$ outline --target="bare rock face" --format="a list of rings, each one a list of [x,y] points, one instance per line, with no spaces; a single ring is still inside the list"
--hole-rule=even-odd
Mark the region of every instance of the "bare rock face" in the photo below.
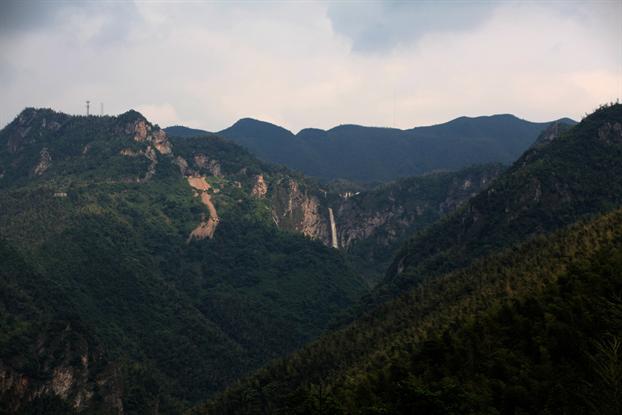
[[[199,169],[205,169],[209,171],[211,176],[222,177],[223,175],[221,169],[220,163],[216,160],[211,159],[204,154],[200,153],[194,156],[194,161],[196,165]]]
[[[39,376],[34,376],[15,368],[8,362],[0,360],[0,394],[3,400],[3,405],[12,411],[19,412],[21,406],[38,398],[51,395],[56,396],[70,404],[78,413],[94,406],[93,398],[96,390],[105,400],[106,413],[123,414],[122,396],[123,392],[121,377],[114,365],[103,362],[100,353],[90,349],[88,342],[68,326],[54,336],[43,332],[37,342],[37,351],[33,350],[39,366]]]
[[[126,128],[126,133],[134,133],[133,139],[138,142],[146,141],[148,135],[151,128],[148,123],[144,120],[138,120],[133,123],[128,124]]]
[[[314,239],[327,239],[326,222],[326,218],[321,213],[317,197],[305,197],[301,201],[300,208],[302,212],[302,219],[300,225],[300,229],[303,234]]]
[[[165,132],[158,128],[153,128],[145,119],[138,119],[125,125],[125,134],[133,134],[134,141],[146,144],[146,149],[137,151],[129,149],[122,149],[120,154],[129,157],[135,157],[143,155],[151,161],[147,171],[143,177],[136,180],[139,182],[145,182],[149,180],[155,175],[158,162],[157,153],[164,155],[172,155],[172,146]],[[183,174],[187,168],[187,162],[181,169]],[[176,161],[179,166],[179,160]]]
[[[136,157],[140,156],[144,154],[142,151],[137,151],[127,148],[126,149],[122,149],[120,152],[121,155],[128,157]]]
[[[268,187],[263,176],[264,175],[258,175],[256,176],[255,177],[255,183],[251,191],[251,196],[258,198],[264,198],[268,192]]]
[[[151,125],[144,119],[139,119],[132,123],[128,123],[125,128],[125,132],[129,134],[134,134],[133,140],[137,142],[147,142],[153,145],[154,147],[160,154],[167,155],[172,153],[172,146],[165,132],[160,129],[153,129]]]
[[[179,156],[178,155],[175,159],[175,165],[176,163],[180,170],[180,173],[184,176],[190,175],[191,172],[190,172],[189,168],[188,163],[183,157]]]
[[[469,199],[487,187],[502,171],[501,167],[487,171],[455,177],[445,186],[443,196],[426,197],[416,196],[416,183],[407,182],[403,185],[396,185],[388,193],[382,190],[368,192],[341,198],[339,202],[332,205],[334,212],[338,238],[339,248],[348,250],[356,242],[370,238],[374,238],[374,243],[379,246],[387,246],[402,239],[416,229],[460,207]]]
[[[146,158],[150,160],[151,162],[145,175],[142,179],[139,179],[140,182],[145,182],[151,179],[155,175],[158,162],[157,156],[156,152],[152,146],[148,146],[144,154]]]
[[[16,153],[25,144],[32,142],[32,138],[29,135],[36,117],[36,110],[25,110],[17,117],[17,125],[14,133],[7,139],[7,148],[10,153]]]
[[[305,190],[301,190],[296,180],[291,178],[283,181],[276,184],[271,200],[273,220],[278,227],[282,229],[299,232],[313,239],[318,239],[327,245],[331,244],[330,227],[328,220],[328,212],[321,209],[318,197],[310,194]]]
[[[35,166],[34,170],[34,174],[38,176],[41,176],[49,167],[52,160],[47,148],[44,147],[41,151],[40,154],[40,158],[39,163]]]
[[[608,122],[599,128],[598,133],[598,139],[603,142],[607,144],[622,144],[622,124],[617,122],[612,124],[611,122]]]
[[[171,154],[172,150],[172,146],[168,140],[166,133],[162,130],[156,130],[152,135],[152,140],[153,144],[158,151],[164,155]]]
[[[559,137],[565,129],[565,127],[562,123],[558,122],[554,122],[545,129],[539,136],[533,146],[537,148],[539,147],[543,147],[547,145]]]

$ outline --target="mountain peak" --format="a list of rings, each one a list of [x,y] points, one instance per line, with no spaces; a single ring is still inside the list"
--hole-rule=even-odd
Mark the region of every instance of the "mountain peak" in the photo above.
[[[150,124],[146,117],[139,112],[133,109],[131,109],[117,116],[118,120],[123,123],[140,122],[142,121]]]
[[[259,120],[247,117],[245,118],[241,118],[230,127],[219,132],[218,134],[221,134],[227,138],[238,137],[245,137],[251,135],[261,138],[264,135],[294,136],[292,132],[284,128],[269,122]]]

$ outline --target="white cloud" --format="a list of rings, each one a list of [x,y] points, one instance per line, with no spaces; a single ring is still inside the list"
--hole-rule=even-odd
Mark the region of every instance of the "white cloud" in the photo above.
[[[133,5],[113,3],[62,8],[48,24],[0,33],[0,122],[7,122],[25,106],[48,106],[71,113],[83,113],[85,99],[104,103],[108,113],[119,113],[135,107],[159,125],[183,123],[213,131],[227,127],[239,118],[250,116],[278,123],[294,131],[309,126],[328,128],[340,123],[409,127],[445,121],[456,116],[512,112],[527,119],[546,120],[567,115],[577,118],[598,105],[622,96],[622,6],[618,3],[575,3],[539,5],[535,3],[499,3],[480,13],[471,13],[468,24],[433,24],[443,19],[444,8],[428,8],[426,29],[410,33],[403,24],[407,21],[393,10],[371,5],[375,15],[359,10],[366,5],[354,4],[352,16],[362,16],[353,28],[343,28],[328,3],[163,3],[139,2]],[[368,52],[359,33],[379,20],[388,28],[392,22],[403,26],[377,38]],[[347,10],[340,6],[340,14],[348,17]]]

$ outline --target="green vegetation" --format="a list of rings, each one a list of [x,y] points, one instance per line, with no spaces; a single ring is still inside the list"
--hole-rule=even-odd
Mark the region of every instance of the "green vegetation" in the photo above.
[[[364,287],[339,253],[297,234],[276,230],[260,202],[248,196],[255,174],[284,175],[282,169],[268,168],[239,147],[214,137],[172,142],[173,154],[160,154],[153,149],[158,130],[133,111],[118,117],[70,117],[47,110],[28,109],[0,133],[0,213],[0,239],[2,243],[1,370],[29,380],[25,391],[16,386],[6,390],[1,402],[13,411],[18,401],[25,413],[58,406],[53,391],[26,405],[38,388],[54,389],[68,370],[73,373],[63,400],[72,406],[80,399],[89,411],[109,413],[117,395],[126,413],[143,413],[157,407],[163,413],[177,413],[272,358],[287,353],[323,332],[335,317],[361,295]],[[207,211],[182,174],[178,157],[184,157],[195,173],[205,175],[218,193],[211,192],[221,218],[213,239],[188,241],[189,234],[201,221]],[[218,162],[202,166],[193,158],[200,153]],[[48,163],[44,169],[36,170],[42,159]]]
[[[328,130],[304,129],[295,135],[288,130],[272,124],[248,118],[242,119],[218,134],[244,146],[263,160],[284,165],[308,175],[327,180],[339,178],[365,182],[386,181],[443,170],[457,170],[474,164],[497,163],[510,164],[532,145],[539,133],[547,127],[548,123],[532,123],[507,114],[475,118],[461,117],[443,124],[406,130],[343,125]],[[201,134],[190,129],[175,127],[172,131],[184,135]],[[575,124],[570,120],[566,119],[562,122]]]
[[[112,413],[182,413],[282,413],[371,414],[390,413],[487,414],[568,413],[618,414],[621,410],[622,274],[622,104],[602,107],[573,128],[546,132],[512,167],[488,186],[501,167],[486,166],[398,181],[347,199],[285,169],[264,164],[242,149],[215,136],[168,138],[133,110],[118,117],[72,117],[49,110],[28,109],[0,133],[0,371],[0,413]],[[388,221],[361,241],[351,245],[346,255],[301,235],[301,222],[323,237],[327,230],[320,213],[332,207],[344,232],[349,208],[353,226],[378,212]],[[400,251],[379,287],[369,296],[351,263],[372,267],[390,259],[390,251],[408,232],[418,232]],[[189,236],[209,215],[210,202],[220,218],[214,234],[199,240]],[[458,210],[428,228],[423,227],[462,204]],[[188,178],[206,184],[203,191],[190,186]],[[322,132],[306,131],[308,141]],[[354,135],[359,127],[343,126]],[[257,197],[260,178],[266,182]]]
[[[622,204],[622,134],[612,126],[622,123],[622,104],[617,104],[601,108],[585,118],[581,123],[565,132],[545,146],[538,145],[529,150],[486,190],[469,201],[463,208],[423,231],[406,244],[396,258],[377,294],[378,299],[386,298],[416,285],[421,279],[451,271],[467,265],[475,259],[540,233],[549,232],[572,223],[579,219],[615,208]]]
[[[364,235],[347,246],[345,251],[354,269],[372,285],[379,282],[404,243],[417,232],[431,225],[444,216],[452,212],[491,184],[504,170],[501,164],[468,167],[455,172],[436,173],[400,180],[379,186],[372,190],[363,191],[345,201],[341,201],[333,208],[337,213],[337,221],[340,232],[359,233]],[[365,229],[364,233],[359,229]]]
[[[285,359],[273,363],[197,409],[196,413],[416,413],[525,413],[612,414],[621,412],[620,387],[621,372],[619,355],[622,327],[622,184],[622,104],[601,107],[575,127],[564,132],[553,140],[541,140],[488,188],[456,212],[422,232],[405,245],[379,289],[358,308],[361,315],[344,328],[328,334]]]
[[[427,414],[500,413],[519,413],[616,414],[622,409],[620,392],[622,368],[619,358],[622,324],[622,209],[588,222],[582,222],[547,237],[542,236],[479,261],[465,269],[423,282],[414,290],[364,316],[343,329],[326,335],[287,358],[275,362],[233,387],[205,406],[196,408],[196,413],[256,413],[291,414],[295,413],[366,414],[423,412]]]

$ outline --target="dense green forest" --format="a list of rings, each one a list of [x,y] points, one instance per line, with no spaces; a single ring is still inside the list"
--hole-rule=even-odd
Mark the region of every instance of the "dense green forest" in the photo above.
[[[433,224],[491,185],[498,176],[504,171],[505,167],[499,164],[489,164],[469,167],[451,172],[440,172],[398,180],[368,189],[359,190],[357,194],[333,204],[341,246],[356,271],[373,285],[381,281],[392,260],[407,240],[419,231]]]
[[[357,414],[406,413],[446,414],[481,413],[489,414],[512,413],[618,414],[622,407],[622,365],[620,361],[622,320],[622,209],[589,221],[584,221],[548,236],[541,236],[478,261],[465,269],[422,282],[417,288],[365,315],[347,327],[325,336],[285,359],[277,361],[232,388],[193,413],[235,414],[248,413],[292,414],[296,413]]]
[[[403,248],[379,289],[356,309],[360,316],[343,329],[328,334],[285,359],[275,362],[195,411],[199,413],[464,413],[620,413],[620,388],[622,376],[619,355],[622,327],[622,238],[621,186],[622,105],[616,104],[600,108],[572,129],[556,128],[553,135],[543,136],[511,168],[465,206],[413,238]]]
[[[326,180],[343,179],[367,182],[386,181],[443,170],[457,170],[475,164],[498,163],[510,164],[518,158],[534,141],[538,135],[550,123],[536,123],[523,120],[508,114],[485,117],[461,117],[442,124],[403,130],[392,128],[367,127],[356,125],[341,125],[325,131],[313,128],[304,129],[296,134],[276,125],[248,118],[242,119],[218,134],[244,146],[263,160],[284,165],[308,175]],[[194,130],[174,127],[176,134],[202,134]],[[574,124],[573,120],[563,119],[564,123]]]
[[[622,104],[603,107],[588,116],[578,125],[568,130],[562,129],[557,137],[545,143],[540,142],[527,151],[485,191],[470,200],[458,211],[417,234],[401,248],[376,295],[380,301],[417,284],[420,279],[444,273],[467,265],[475,259],[511,245],[534,235],[551,231],[570,224],[580,218],[617,207],[622,204],[622,139],[620,131],[614,126],[622,124]]]
[[[497,164],[410,178],[372,188],[346,182],[321,184],[280,166],[267,165],[242,148],[213,135],[169,137],[134,110],[116,117],[70,116],[49,110],[26,109],[0,133],[0,264],[0,413],[48,414],[81,413],[303,413],[619,413],[620,404],[619,334],[622,330],[622,210],[622,105],[602,106],[573,128],[553,124],[507,171]],[[362,269],[377,271],[392,263],[378,287],[369,293]],[[341,251],[329,247],[332,231],[327,219],[329,206],[334,212]],[[357,235],[365,235],[349,245],[343,242]],[[392,255],[411,232],[413,237]]]
[[[2,265],[3,300],[1,356],[3,376],[10,378],[2,392],[3,410],[10,410],[17,401],[25,403],[40,394],[45,406],[58,403],[47,395],[56,395],[80,409],[109,411],[122,405],[125,413],[140,413],[157,408],[164,413],[176,413],[268,360],[297,348],[323,331],[364,292],[364,287],[340,253],[300,234],[275,229],[262,202],[248,196],[256,173],[261,172],[267,176],[287,174],[280,169],[265,166],[239,147],[216,138],[171,142],[135,111],[116,117],[71,117],[48,110],[28,109],[0,133],[0,213],[0,236],[4,258],[22,258],[27,267]],[[180,170],[182,166],[208,178],[219,215],[218,227],[212,239],[188,239],[207,212]],[[218,164],[194,160],[196,153],[206,154]]]

